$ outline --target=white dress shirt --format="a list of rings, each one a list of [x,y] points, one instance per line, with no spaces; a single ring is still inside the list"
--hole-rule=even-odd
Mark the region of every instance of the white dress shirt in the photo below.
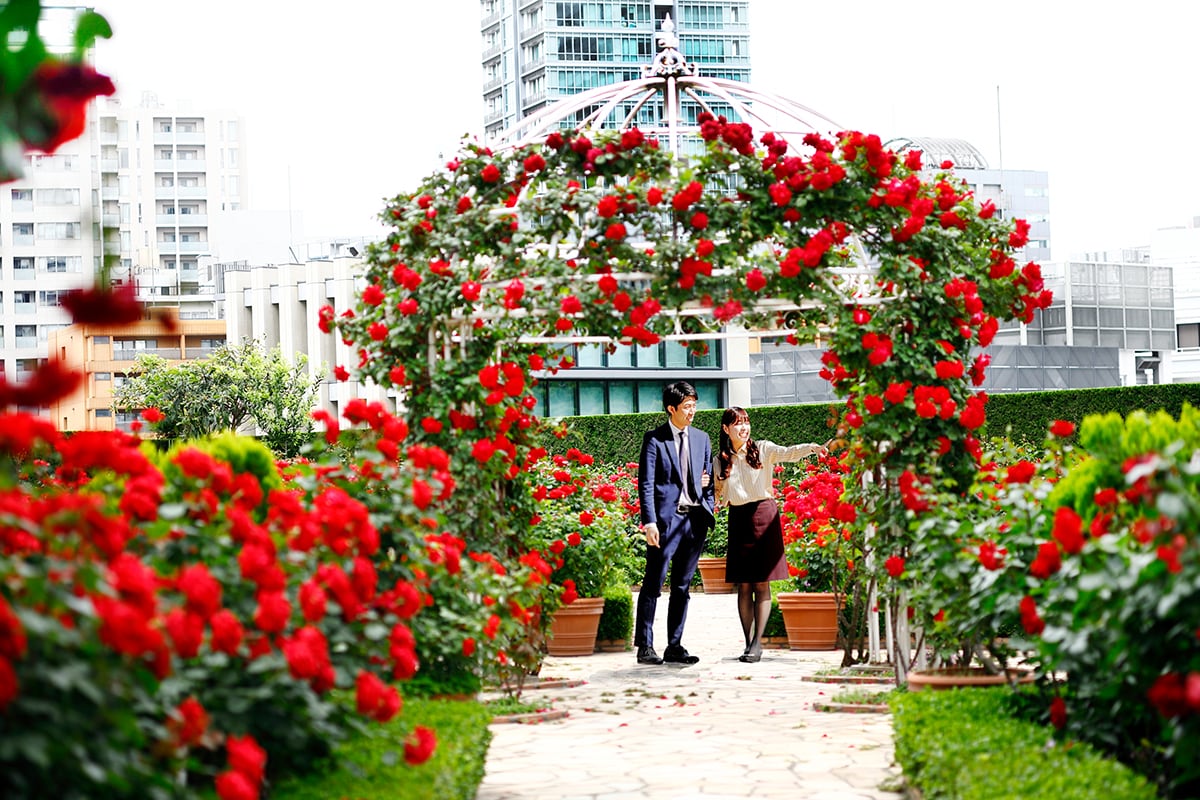
[[[746,445],[735,453],[728,478],[721,481],[721,469],[719,459],[714,459],[713,474],[716,479],[715,490],[718,505],[738,505],[773,498],[775,494],[772,482],[774,475],[774,465],[778,463],[795,462],[821,451],[821,445],[808,443],[786,446],[780,446],[768,440],[756,440],[762,466],[758,469],[750,467],[746,460]]]

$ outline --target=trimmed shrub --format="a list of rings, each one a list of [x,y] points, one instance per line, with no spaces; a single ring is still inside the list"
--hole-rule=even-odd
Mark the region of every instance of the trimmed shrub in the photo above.
[[[1122,764],[1105,758],[1087,744],[1056,745],[1048,728],[1015,718],[1014,694],[1009,689],[965,689],[894,694],[890,701],[894,716],[895,754],[909,784],[917,788],[926,800],[987,797],[991,800],[1093,800],[1098,797],[1126,800],[1152,800],[1157,796],[1154,785]]]
[[[628,586],[620,586],[607,589],[604,593],[605,604],[600,620],[597,633],[597,640],[632,640],[633,618],[633,598]]]
[[[335,762],[323,762],[313,774],[284,781],[270,792],[272,800],[327,800],[331,798],[354,798],[358,800],[384,800],[390,798],[405,798],[409,800],[469,800],[474,797],[485,773],[486,755],[492,736],[489,726],[493,714],[483,703],[407,698],[402,715],[389,723],[369,728],[335,748]],[[427,762],[419,766],[409,766],[404,759],[405,738],[416,724],[438,731],[437,749]]]

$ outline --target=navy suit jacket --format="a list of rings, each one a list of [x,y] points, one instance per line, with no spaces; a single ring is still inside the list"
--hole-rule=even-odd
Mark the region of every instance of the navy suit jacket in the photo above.
[[[677,449],[671,424],[665,423],[644,435],[639,464],[639,485],[640,517],[643,525],[650,522],[657,522],[661,536],[673,530],[682,489]],[[707,517],[706,530],[715,525],[715,505],[714,482],[711,475],[712,465],[710,436],[692,426],[687,427],[690,460],[689,467],[693,482],[700,495],[698,499]],[[706,471],[710,473],[709,486],[701,487],[701,475]]]

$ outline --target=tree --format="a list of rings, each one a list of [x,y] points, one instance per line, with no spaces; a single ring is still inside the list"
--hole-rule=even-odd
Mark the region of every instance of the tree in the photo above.
[[[307,358],[300,354],[293,365],[285,362],[278,347],[266,353],[259,341],[247,340],[240,345],[225,345],[206,358],[173,365],[158,356],[139,356],[126,383],[117,390],[116,406],[123,411],[156,407],[165,415],[156,427],[157,433],[164,438],[194,438],[225,430],[238,430],[252,423],[260,432],[263,440],[278,456],[294,456],[309,438],[312,430],[311,412],[315,405],[315,396],[320,380],[307,377]]]

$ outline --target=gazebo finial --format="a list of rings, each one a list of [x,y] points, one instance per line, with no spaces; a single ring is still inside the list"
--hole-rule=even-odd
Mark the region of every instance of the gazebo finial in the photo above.
[[[689,64],[678,49],[679,39],[674,35],[675,26],[669,13],[661,22],[660,31],[656,37],[661,49],[650,65],[643,66],[642,71],[643,77],[668,77],[693,76],[697,74],[697,65]]]

